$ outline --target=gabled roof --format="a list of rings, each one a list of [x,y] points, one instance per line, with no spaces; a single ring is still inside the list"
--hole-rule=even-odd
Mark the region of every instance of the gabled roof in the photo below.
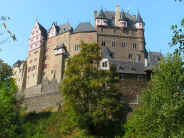
[[[56,33],[59,33],[59,27],[56,22],[53,22],[49,30],[48,31],[49,33],[53,26],[54,26],[56,30]]]
[[[47,31],[38,21],[37,23],[41,32],[42,36],[47,37]]]
[[[74,31],[74,33],[85,32],[91,32],[96,31],[94,27],[92,26],[90,22],[85,22],[87,23],[80,23]]]

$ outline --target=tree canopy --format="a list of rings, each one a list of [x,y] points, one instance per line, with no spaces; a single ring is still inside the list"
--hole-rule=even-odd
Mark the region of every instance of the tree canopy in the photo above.
[[[126,138],[165,138],[174,137],[178,138],[184,136],[184,108],[183,110],[184,104],[184,68],[182,58],[177,54],[173,54],[175,55],[170,55],[165,59],[162,60],[159,67],[159,70],[156,70],[149,85],[149,88],[144,91],[141,96],[141,103],[140,107],[135,110],[132,115],[128,121],[127,125]]]
[[[127,114],[128,110],[127,105],[122,101],[120,92],[117,86],[118,78],[115,72],[112,68],[111,71],[103,70],[99,69],[99,63],[102,57],[100,55],[100,47],[96,44],[90,44],[82,43],[80,46],[80,53],[68,60],[67,64],[67,68],[65,72],[65,77],[61,86],[61,90],[63,98],[62,97],[64,103],[63,108],[65,114],[66,112],[66,125],[63,125],[72,131],[76,127],[82,130],[88,135],[106,136],[112,137],[116,135],[122,135],[123,131],[122,129],[123,117]],[[66,131],[66,128],[62,129]]]
[[[0,137],[3,138],[17,138],[21,137],[22,133],[20,132],[23,131],[21,127],[21,121],[20,110],[18,102],[16,99],[15,94],[17,90],[14,79],[11,78],[11,67],[7,64],[0,60]]]

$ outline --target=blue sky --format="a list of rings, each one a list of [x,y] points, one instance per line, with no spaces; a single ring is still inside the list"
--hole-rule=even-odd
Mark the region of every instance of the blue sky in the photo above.
[[[0,58],[11,65],[17,61],[18,59],[23,60],[27,57],[28,51],[28,39],[36,18],[47,30],[51,25],[54,20],[59,24],[65,23],[69,21],[72,26],[75,27],[81,22],[86,22],[90,21],[93,25],[94,21],[93,11],[97,9],[98,11],[102,8],[105,10],[115,10],[115,6],[118,5],[126,11],[132,14],[137,14],[138,9],[139,10],[146,24],[145,29],[146,46],[148,50],[155,51],[160,51],[165,54],[172,50],[169,48],[168,43],[170,41],[172,34],[170,28],[172,24],[178,24],[184,16],[184,4],[182,3],[174,2],[174,0],[3,0],[1,2],[0,15],[12,17],[7,26],[17,35],[17,41],[15,42],[10,41],[6,43],[0,45],[1,50],[0,53]]]

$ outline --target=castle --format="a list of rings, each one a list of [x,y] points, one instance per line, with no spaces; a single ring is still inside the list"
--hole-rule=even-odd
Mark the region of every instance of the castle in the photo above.
[[[25,90],[42,84],[43,80],[47,80],[50,81],[54,80],[59,84],[62,80],[64,75],[64,71],[66,67],[66,63],[67,59],[79,53],[80,49],[79,45],[80,45],[82,41],[86,43],[97,43],[103,48],[101,53],[103,58],[100,63],[101,69],[108,69],[113,64],[117,66],[117,72],[119,73],[122,80],[127,79],[147,80],[150,73],[152,69],[152,65],[156,63],[160,60],[161,56],[161,52],[147,52],[145,45],[144,28],[145,24],[140,14],[135,15],[131,15],[121,10],[119,6],[115,6],[115,11],[103,11],[103,8],[99,11],[94,11],[94,25],[88,22],[84,23],[80,23],[75,29],[68,23],[60,25],[54,22],[48,30],[43,27],[38,21],[36,21],[29,38],[29,42],[28,55],[26,61],[18,61],[14,64],[13,71],[13,76],[16,80],[19,90]]]

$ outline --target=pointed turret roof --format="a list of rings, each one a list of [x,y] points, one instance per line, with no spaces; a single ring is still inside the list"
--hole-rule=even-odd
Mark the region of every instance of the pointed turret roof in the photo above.
[[[122,10],[120,14],[120,20],[127,21],[127,18],[124,11]]]
[[[104,9],[101,9],[99,15],[95,18],[103,19],[107,19],[105,14],[103,10]]]
[[[137,22],[142,22],[143,24],[143,20],[140,14],[140,12],[138,12],[137,15]]]

